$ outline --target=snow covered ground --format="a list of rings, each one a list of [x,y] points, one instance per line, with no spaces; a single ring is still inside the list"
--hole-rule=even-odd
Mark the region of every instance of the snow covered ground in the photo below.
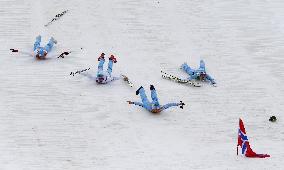
[[[213,1],[183,0],[89,0],[81,1],[71,0],[51,1],[15,0],[0,0],[0,154],[0,170],[74,170],[115,169],[128,170],[217,169],[248,169],[252,170],[267,169],[283,169],[284,147],[284,126],[283,122],[284,102],[284,61],[283,57],[284,47],[284,2],[280,0],[237,0],[233,1],[217,0]],[[120,80],[104,86],[97,86],[94,81],[80,75],[70,76],[70,72],[91,67],[90,73],[96,73],[97,59],[101,52],[117,55],[118,61],[114,66],[114,74],[126,73],[135,85],[133,89]],[[176,75],[187,76],[178,68],[184,61],[197,68],[200,59],[204,59],[209,73],[215,78],[218,84],[216,88],[205,84],[200,88],[186,87],[161,78],[160,69]],[[150,83],[156,86],[161,103],[185,101],[185,109],[174,108],[167,110],[158,115],[153,115],[142,109],[126,103],[127,100],[140,101],[134,90],[143,85],[148,93]],[[59,41],[52,55],[71,50],[76,51],[62,60],[55,58],[43,61],[37,61],[32,57],[10,53],[9,48],[17,48],[27,51],[31,50],[35,37],[41,33],[44,43],[48,42],[48,37],[53,36]],[[272,157],[264,159],[249,159],[236,155],[238,117],[243,118],[252,147],[258,153],[268,153]],[[69,9],[68,13],[48,27],[44,27],[55,15]],[[275,123],[269,123],[268,118],[274,114],[279,120]]]

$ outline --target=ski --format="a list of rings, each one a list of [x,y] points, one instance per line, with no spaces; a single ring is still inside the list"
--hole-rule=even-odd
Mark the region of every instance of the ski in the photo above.
[[[163,71],[161,71],[162,75],[162,76],[164,79],[168,79],[174,81],[178,83],[184,84],[188,84],[193,86],[196,87],[201,87],[201,85],[199,83],[184,79],[182,79],[167,73]]]
[[[67,10],[63,11],[63,12],[56,15],[51,21],[44,25],[46,27],[53,23],[55,21],[62,17],[64,14],[68,12],[68,10]]]
[[[83,72],[90,70],[90,68],[87,69],[79,70],[78,70],[75,72],[71,72],[70,75],[74,76],[76,74],[81,74]]]
[[[67,51],[69,52],[64,52],[60,54],[57,58],[63,58],[71,53],[71,51]]]
[[[134,85],[129,79],[126,75],[121,75],[123,79],[123,81],[127,82],[127,84],[131,87],[135,86]]]

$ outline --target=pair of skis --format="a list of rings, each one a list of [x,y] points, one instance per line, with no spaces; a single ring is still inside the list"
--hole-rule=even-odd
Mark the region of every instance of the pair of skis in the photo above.
[[[175,76],[169,74],[163,71],[161,71],[162,75],[163,78],[168,79],[174,81],[178,83],[184,84],[188,84],[195,87],[201,87],[201,85],[199,83],[184,79],[179,78]],[[131,87],[135,86],[134,85],[129,79],[126,75],[122,75],[120,76],[123,78],[123,82],[124,81]]]
[[[174,81],[175,82],[183,84],[187,84],[195,87],[201,87],[200,83],[199,83],[185,79],[178,78],[177,76],[174,76],[163,71],[161,71],[162,77],[162,78]]]

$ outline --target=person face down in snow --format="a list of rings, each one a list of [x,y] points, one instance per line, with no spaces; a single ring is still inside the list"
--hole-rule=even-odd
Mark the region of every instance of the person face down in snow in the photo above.
[[[183,70],[189,75],[188,80],[196,80],[207,81],[213,84],[216,84],[215,80],[208,74],[206,73],[205,68],[205,62],[202,60],[200,60],[200,67],[197,69],[192,69],[187,63],[183,63],[181,66],[182,71]]]
[[[149,101],[146,95],[144,88],[142,86],[136,91],[136,95],[140,94],[140,95],[142,102],[143,103],[138,102],[126,101],[130,104],[132,104],[140,106],[144,108],[150,112],[153,113],[159,113],[164,110],[174,106],[181,106],[179,107],[183,109],[184,104],[185,105],[181,100],[180,103],[170,103],[161,106],[159,103],[156,91],[153,85],[150,85],[151,95],[152,102]]]
[[[116,59],[112,54],[109,58],[109,60],[107,72],[104,72],[103,68],[105,61],[105,57],[104,59],[105,54],[103,52],[98,59],[99,63],[98,65],[98,69],[96,78],[96,82],[99,84],[105,84],[109,82],[114,80],[114,79],[111,75],[112,73],[113,63],[116,63],[117,61]]]
[[[48,43],[45,47],[40,47],[41,40],[41,36],[40,35],[36,37],[36,40],[34,44],[34,51],[36,59],[43,60],[41,59],[46,59],[47,54],[52,50],[54,44],[57,44],[57,42],[52,36],[50,39]]]

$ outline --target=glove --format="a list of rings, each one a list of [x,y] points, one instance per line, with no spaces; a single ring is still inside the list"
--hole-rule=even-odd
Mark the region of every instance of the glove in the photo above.
[[[181,100],[179,104],[181,109],[183,109],[184,104],[185,105]]]
[[[134,102],[128,101],[126,101],[130,104],[134,104]]]

